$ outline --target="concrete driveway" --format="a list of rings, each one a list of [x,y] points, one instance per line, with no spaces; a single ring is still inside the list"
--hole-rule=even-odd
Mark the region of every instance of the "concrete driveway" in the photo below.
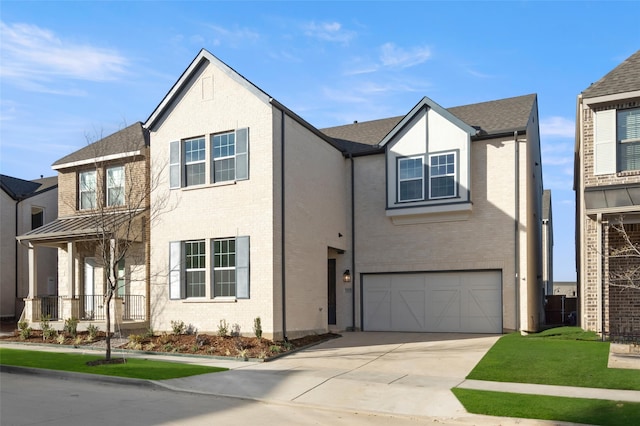
[[[419,333],[346,332],[341,337],[268,363],[240,363],[228,372],[164,381],[163,385],[200,392],[270,401],[275,401],[358,411],[378,412],[396,415],[425,416],[452,419],[459,419],[470,416],[449,390],[459,384],[500,336],[488,335]]]

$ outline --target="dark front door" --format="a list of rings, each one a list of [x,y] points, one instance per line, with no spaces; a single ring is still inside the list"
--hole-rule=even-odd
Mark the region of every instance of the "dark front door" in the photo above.
[[[336,325],[336,259],[328,259],[328,325]]]

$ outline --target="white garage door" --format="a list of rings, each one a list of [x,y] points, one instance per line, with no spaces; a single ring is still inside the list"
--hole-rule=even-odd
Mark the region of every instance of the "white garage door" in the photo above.
[[[464,272],[440,272],[424,273],[363,275],[363,329],[369,331],[451,332],[486,333],[502,333],[502,310],[501,271],[466,271]]]

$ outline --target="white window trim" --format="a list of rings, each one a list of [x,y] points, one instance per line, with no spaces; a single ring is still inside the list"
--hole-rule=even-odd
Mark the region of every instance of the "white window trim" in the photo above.
[[[448,152],[441,152],[437,153],[429,154],[428,158],[429,180],[428,184],[429,186],[429,200],[434,200],[456,198],[458,195],[457,175],[458,165],[457,151],[450,151]],[[431,193],[432,185],[432,178],[448,177],[453,175],[454,181],[454,194],[445,196],[433,197]],[[441,175],[433,176],[432,172],[431,161],[431,157],[436,157],[449,155],[454,154],[454,172]]]
[[[90,210],[96,208],[97,200],[97,170],[88,170],[79,172],[78,177],[78,210]],[[82,191],[82,175],[93,174],[94,176],[94,184],[93,191]],[[83,207],[82,200],[82,195],[86,193],[91,193],[89,192],[93,192],[94,196],[93,197],[93,206],[87,207]]]
[[[399,158],[397,162],[397,196],[398,202],[403,203],[407,202],[422,201],[425,199],[425,195],[424,191],[425,189],[424,174],[424,156],[421,155],[417,156]],[[418,158],[421,162],[421,178],[414,178],[402,179],[400,176],[400,164],[404,161],[414,160]],[[421,198],[401,199],[401,183],[404,182],[415,181],[420,179],[421,183]]]
[[[108,207],[120,207],[125,205],[125,188],[126,178],[125,173],[126,173],[124,165],[118,166],[108,167],[105,172],[106,178],[106,199]],[[122,177],[121,186],[115,187],[110,186],[111,180],[109,177],[109,171],[116,169],[122,169]],[[122,204],[112,204],[110,197],[110,190],[115,188],[121,188],[122,194]]]

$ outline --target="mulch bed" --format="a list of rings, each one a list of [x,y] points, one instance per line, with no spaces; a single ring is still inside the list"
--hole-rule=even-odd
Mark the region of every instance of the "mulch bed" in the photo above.
[[[236,336],[223,336],[203,334],[177,334],[163,333],[159,335],[130,335],[127,341],[112,338],[112,349],[127,349],[151,352],[189,354],[205,356],[228,357],[243,359],[269,359],[296,349],[339,337],[339,334],[330,333],[311,335],[296,339],[292,339],[287,342],[280,341],[276,342],[263,338]],[[17,329],[13,335],[0,337],[0,341],[9,341],[45,344],[57,344],[79,346],[104,346],[105,332],[99,332],[93,340],[87,332],[78,332],[75,337],[69,334],[61,333],[48,339],[43,338],[42,330],[32,330],[30,336],[23,339]]]

